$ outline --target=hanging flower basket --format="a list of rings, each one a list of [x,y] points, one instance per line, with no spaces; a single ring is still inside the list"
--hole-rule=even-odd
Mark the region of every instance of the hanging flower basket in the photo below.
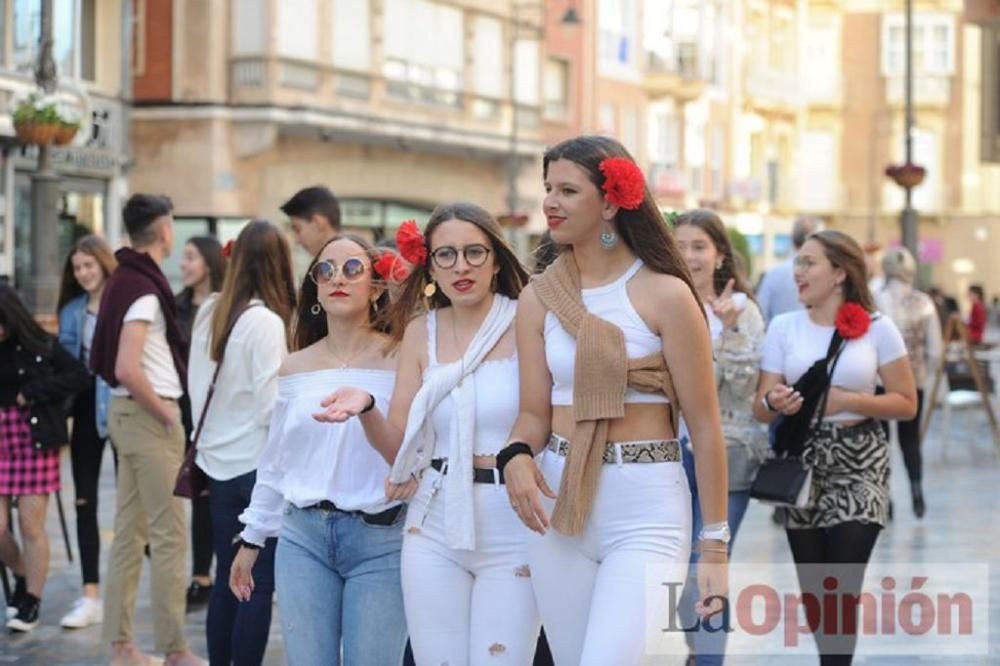
[[[529,215],[522,213],[515,213],[513,214],[505,214],[498,217],[498,221],[502,226],[509,227],[522,227],[526,225],[529,219]]]
[[[18,103],[13,115],[13,122],[17,136],[20,142],[25,144],[42,146],[51,144],[64,145],[71,142],[79,128],[79,124],[71,121],[60,114],[55,102],[48,102],[34,95],[30,96]]]
[[[905,189],[911,189],[921,184],[926,176],[926,169],[921,166],[909,162],[899,165],[890,165],[885,170],[886,175],[893,180],[896,184]]]
[[[59,125],[53,140],[53,143],[58,146],[62,146],[67,145],[72,142],[78,132],[79,126],[75,123],[66,123],[64,122]]]

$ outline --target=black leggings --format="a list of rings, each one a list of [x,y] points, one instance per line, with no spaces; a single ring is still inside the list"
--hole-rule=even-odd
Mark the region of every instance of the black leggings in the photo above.
[[[839,575],[837,590],[840,594],[858,595],[862,589],[865,567],[869,560],[881,528],[878,524],[850,521],[829,528],[785,530],[798,571],[799,582],[803,593],[810,592],[819,600],[824,593],[823,580],[829,571],[826,567],[804,567],[798,565],[834,564],[841,565],[848,564],[859,565],[836,570]],[[856,633],[827,636],[821,631],[813,633],[819,649],[821,666],[849,666],[852,661],[857,639]]]
[[[897,430],[899,442],[908,476],[911,482],[920,482],[922,478],[922,462],[920,432],[924,390],[917,390],[917,402],[918,408],[917,413],[913,419],[905,421],[897,421]],[[882,426],[887,438],[889,437],[889,421],[882,421]],[[879,387],[876,393],[884,393],[884,389]]]
[[[105,440],[99,437],[96,425],[95,407],[96,393],[94,379],[88,389],[76,394],[73,405],[73,427],[71,441],[71,465],[76,497],[76,526],[82,576],[84,585],[99,583],[100,538],[98,523],[98,488]]]

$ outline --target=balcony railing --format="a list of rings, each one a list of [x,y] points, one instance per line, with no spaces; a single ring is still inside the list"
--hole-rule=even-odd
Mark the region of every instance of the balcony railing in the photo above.
[[[682,49],[672,57],[667,57],[659,53],[653,52],[647,52],[647,66],[650,72],[654,73],[673,74],[686,79],[693,79],[702,78],[697,53],[691,50]]]
[[[947,106],[951,98],[951,78],[947,76],[915,75],[913,81],[913,101],[917,104],[941,106]],[[886,82],[886,98],[890,104],[902,104],[905,98],[904,77],[887,77]]]

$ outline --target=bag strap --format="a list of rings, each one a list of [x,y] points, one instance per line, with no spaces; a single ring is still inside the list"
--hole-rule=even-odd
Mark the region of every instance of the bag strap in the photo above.
[[[846,346],[847,341],[842,338],[839,332],[835,330],[831,339],[826,358],[828,367],[826,383],[816,411],[813,416],[813,424],[809,427],[812,429],[816,427],[821,423],[826,407],[833,374],[840,357]]]
[[[227,339],[227,345],[223,347],[210,384],[207,392],[205,404],[199,417],[197,425],[192,438],[192,449],[196,449],[214,393],[216,384],[223,362],[226,348],[229,344]],[[230,333],[242,315],[251,308],[260,305],[259,303],[248,303],[238,314],[230,328]]]

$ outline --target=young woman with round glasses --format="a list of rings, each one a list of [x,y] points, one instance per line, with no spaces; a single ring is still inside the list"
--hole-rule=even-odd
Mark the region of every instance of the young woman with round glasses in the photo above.
[[[391,312],[397,331],[403,331],[397,380],[388,413],[376,408],[365,411],[372,398],[362,389],[340,389],[327,400],[324,418],[335,423],[357,415],[371,442],[381,450],[398,451],[388,487],[390,498],[411,498],[403,541],[402,578],[407,620],[416,664],[531,665],[538,637],[539,623],[524,543],[525,530],[507,502],[496,460],[517,415],[518,373],[513,324],[517,297],[529,277],[506,242],[496,221],[483,209],[467,202],[440,206],[430,217],[424,238],[414,224],[404,227],[398,239],[402,255],[417,265]],[[424,297],[429,298],[430,310],[414,318],[413,314]]]
[[[266,445],[260,459],[250,505],[240,517],[245,526],[230,576],[230,588],[241,601],[250,598],[254,585],[251,569],[267,537],[279,537],[275,560],[275,581],[287,659],[292,664],[340,664],[371,666],[402,663],[406,635],[400,576],[403,506],[387,497],[383,485],[396,451],[372,448],[358,420],[331,425],[317,421],[312,415],[333,386],[358,386],[382,409],[386,408],[395,377],[392,328],[378,313],[389,304],[383,274],[392,277],[392,257],[382,262],[369,242],[353,236],[338,236],[328,242],[314,259],[303,282],[298,303],[293,349],[279,371],[278,392]]]

